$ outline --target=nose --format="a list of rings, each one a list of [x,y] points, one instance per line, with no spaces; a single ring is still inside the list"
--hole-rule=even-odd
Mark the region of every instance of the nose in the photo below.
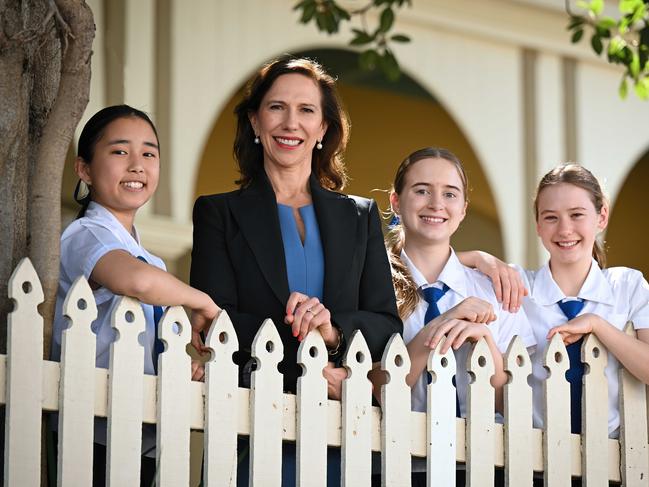
[[[559,220],[558,231],[560,235],[567,235],[571,233],[572,229],[572,225],[569,218],[560,218]]]
[[[443,208],[443,199],[441,195],[437,192],[436,191],[432,191],[428,199],[427,204],[428,208],[435,210],[438,210]]]
[[[144,172],[144,168],[142,162],[142,156],[136,153],[132,153],[130,156],[129,162],[130,162],[128,169],[129,172],[133,172],[138,173]]]
[[[294,130],[298,128],[298,115],[297,110],[291,107],[286,110],[285,111],[284,123],[284,127],[289,130]]]

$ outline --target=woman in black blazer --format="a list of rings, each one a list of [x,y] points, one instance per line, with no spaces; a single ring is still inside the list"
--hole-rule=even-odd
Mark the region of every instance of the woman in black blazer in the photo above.
[[[331,365],[325,369],[330,397],[338,398],[346,371],[338,365],[353,330],[361,330],[369,346],[373,361],[379,361],[390,335],[402,332],[377,207],[373,200],[339,194],[346,180],[342,157],[348,136],[348,121],[337,96],[333,79],[315,62],[306,59],[284,58],[264,66],[250,84],[244,99],[237,107],[238,125],[234,151],[241,175],[239,190],[228,193],[199,197],[194,208],[194,237],[190,284],[205,292],[229,314],[237,332],[241,351],[234,357],[240,367],[242,385],[249,386],[251,343],[264,319],[272,318],[284,344],[284,359],[279,366],[286,391],[295,392],[298,372],[296,353],[300,342],[311,329],[319,329],[330,353]],[[320,298],[292,288],[286,259],[293,259],[286,248],[285,227],[280,224],[279,207],[287,207],[303,246],[311,228],[304,219],[301,209],[312,205],[320,237],[315,244],[320,256],[306,262],[308,275],[314,275],[322,291]],[[319,260],[325,275],[308,269],[310,265],[317,267]]]

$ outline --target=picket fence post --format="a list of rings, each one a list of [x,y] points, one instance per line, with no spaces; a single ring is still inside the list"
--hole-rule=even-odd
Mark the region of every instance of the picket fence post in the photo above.
[[[62,331],[58,431],[58,452],[57,483],[59,487],[77,486],[86,487],[92,484],[95,384],[96,338],[90,326],[97,316],[97,308],[92,291],[85,277],[81,276],[74,281],[63,303],[63,314],[69,318],[70,326]]]

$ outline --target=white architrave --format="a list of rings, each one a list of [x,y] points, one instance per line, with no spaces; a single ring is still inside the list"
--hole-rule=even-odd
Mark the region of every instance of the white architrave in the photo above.
[[[63,314],[69,318],[70,326],[62,331],[60,388],[59,399],[57,485],[62,486],[71,486],[86,487],[92,484],[95,383],[96,337],[91,328],[91,324],[97,318],[97,309],[92,290],[84,276],[79,276],[72,285],[63,304]]]
[[[205,344],[213,350],[211,358],[205,365],[205,382],[206,390],[205,399],[204,474],[205,487],[215,487],[237,484],[237,429],[239,415],[246,416],[248,411],[240,411],[238,384],[238,368],[232,359],[233,353],[239,349],[238,339],[230,318],[225,310],[221,310],[211,325]]]

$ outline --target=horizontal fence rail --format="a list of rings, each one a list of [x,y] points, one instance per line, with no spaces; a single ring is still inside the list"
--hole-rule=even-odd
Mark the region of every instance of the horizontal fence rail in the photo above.
[[[649,486],[646,386],[621,368],[620,375],[620,440],[607,438],[607,386],[604,371],[608,354],[594,335],[587,338],[582,347],[582,359],[585,364],[582,436],[570,433],[568,384],[564,376],[569,357],[558,335],[553,336],[544,359],[549,376],[545,383],[546,429],[532,429],[532,398],[527,379],[531,372],[531,360],[520,338],[514,337],[504,358],[509,380],[504,389],[504,424],[495,422],[494,391],[489,381],[495,367],[485,341],[476,343],[466,365],[470,375],[467,420],[455,417],[455,389],[451,381],[457,369],[453,352],[440,353],[441,342],[430,354],[427,414],[410,411],[410,391],[404,380],[411,364],[403,340],[396,334],[389,342],[380,365],[390,379],[381,389],[382,410],[372,406],[372,387],[367,375],[372,366],[370,353],[360,331],[351,336],[344,364],[349,373],[342,390],[342,402],[329,400],[322,370],[327,365],[327,350],[317,330],[310,333],[300,345],[297,358],[303,369],[296,395],[284,394],[277,364],[283,359],[283,346],[274,324],[266,319],[253,342],[252,354],[257,362],[250,389],[238,387],[238,370],[231,357],[239,349],[235,329],[224,311],[215,320],[205,342],[213,351],[206,365],[205,383],[190,382],[190,359],[185,350],[192,334],[188,318],[180,306],[167,309],[158,328],[166,350],[159,355],[158,376],[143,375],[143,351],[138,335],[144,331],[144,318],[139,302],[125,296],[115,308],[112,319],[119,336],[111,346],[109,370],[95,368],[95,337],[90,326],[97,312],[91,289],[82,277],[73,284],[63,306],[70,325],[63,333],[61,363],[42,360],[42,320],[36,308],[43,298],[40,283],[29,260],[22,260],[9,282],[9,296],[16,303],[8,321],[8,352],[0,357],[0,403],[6,405],[4,486],[40,486],[41,412],[58,410],[58,486],[87,486],[92,484],[93,426],[95,418],[108,418],[107,485],[122,486],[139,485],[141,436],[141,423],[157,425],[157,486],[189,485],[189,430],[204,430],[204,486],[237,485],[237,435],[250,436],[250,485],[281,486],[282,441],[296,442],[298,486],[325,486],[327,479],[327,447],[341,447],[341,486],[370,486],[372,473],[381,473],[383,485],[410,486],[411,457],[425,459],[429,485],[455,485],[456,461],[465,465],[470,486],[492,486],[494,467],[504,467],[506,486],[531,486],[534,472],[545,472],[545,486],[570,486],[570,476],[583,476],[584,485],[608,485],[609,479],[630,486]],[[381,468],[372,470],[372,452],[380,452]],[[625,332],[634,333],[629,323]]]

